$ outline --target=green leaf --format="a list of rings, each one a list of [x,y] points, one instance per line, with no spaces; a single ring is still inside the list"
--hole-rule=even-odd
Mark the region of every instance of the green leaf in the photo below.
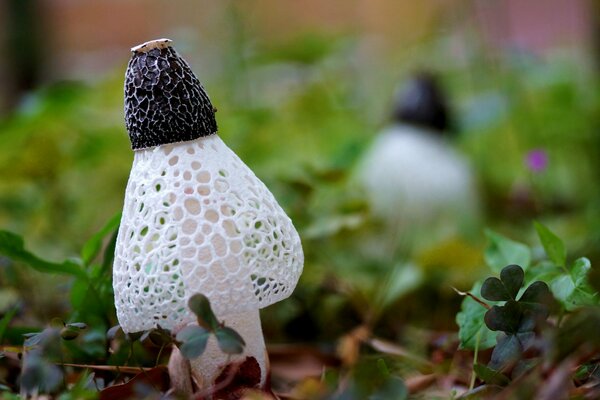
[[[573,264],[569,271],[568,275],[563,272],[550,281],[550,288],[552,293],[556,297],[567,311],[572,311],[582,306],[593,305],[599,305],[600,300],[595,290],[590,286],[588,278],[592,270],[590,262],[587,258],[579,258]]]
[[[519,303],[537,303],[544,304],[548,305],[552,300],[552,295],[547,284],[541,281],[536,281],[531,284],[525,291],[519,299]]]
[[[193,313],[197,316],[199,325],[205,328],[205,329],[213,331],[219,327],[219,323],[211,308],[210,302],[208,298],[202,294],[198,293],[190,297],[188,301],[188,306]]]
[[[62,382],[63,376],[62,372],[59,367],[48,362],[38,355],[30,354],[27,359],[27,362],[21,376],[21,387],[24,392],[28,394],[38,393],[36,392],[45,393],[52,392],[58,388]]]
[[[81,331],[82,330],[78,328],[73,326],[64,326],[60,331],[60,335],[62,339],[67,340],[73,340],[78,337]]]
[[[32,332],[23,335],[25,338],[23,345],[26,348],[30,348],[36,346],[41,343],[44,338],[43,332]]]
[[[473,350],[478,346],[481,350],[490,348],[494,346],[496,342],[496,333],[488,329],[484,322],[484,316],[487,309],[467,295],[463,301],[461,307],[461,311],[456,316],[456,321],[459,328],[459,332],[460,348]],[[473,293],[479,293],[481,289],[481,283],[476,283],[470,292]]]
[[[570,270],[570,274],[575,286],[580,286],[584,284],[587,280],[588,273],[591,269],[591,264],[588,258],[583,257],[578,259],[574,262],[572,267]]]
[[[377,360],[377,368],[382,376],[387,378],[391,375],[388,367],[384,359],[381,358]]]
[[[538,280],[548,282],[557,276],[565,272],[564,268],[556,266],[554,263],[548,260],[543,260],[527,271],[525,281],[528,282],[532,282]]]
[[[486,279],[483,283],[481,290],[481,296],[488,300],[493,301],[506,301],[514,299],[508,291],[505,286],[499,278],[491,277]]]
[[[85,271],[78,265],[72,261],[68,260],[61,263],[57,263],[44,260],[38,257],[24,248],[24,242],[21,237],[8,231],[0,230],[0,253],[15,261],[23,262],[38,271],[45,273],[55,273],[66,274],[78,277],[87,278]]]
[[[550,282],[550,287],[555,297],[560,301],[564,303],[567,299],[573,293],[575,289],[575,285],[571,277],[571,276],[562,274],[557,277]]]
[[[159,347],[165,346],[172,343],[172,337],[170,331],[166,330],[159,325],[157,327],[152,329],[148,331],[148,335],[147,336],[153,344]]]
[[[141,331],[137,332],[133,332],[125,333],[125,336],[128,341],[133,342],[142,338],[142,337],[145,333],[144,331]]]
[[[486,235],[489,241],[489,244],[485,251],[484,257],[486,262],[494,272],[499,273],[505,266],[513,264],[519,265],[525,270],[527,270],[531,261],[531,253],[529,248],[524,244],[516,242],[490,230],[486,230]]]
[[[488,278],[484,281],[481,291],[481,295],[488,300],[495,301],[503,301],[514,300],[523,283],[524,277],[524,271],[519,265],[510,265],[503,268],[500,274],[500,279],[494,277]]]
[[[517,335],[508,335],[501,338],[498,342],[492,353],[491,359],[488,365],[491,368],[495,370],[500,370],[515,363],[522,358],[523,348],[521,341]]]
[[[590,287],[577,287],[569,297],[565,301],[565,309],[568,311],[573,311],[582,307],[587,306],[599,306],[599,299],[597,293],[593,292]]]
[[[117,334],[122,333],[120,334],[124,333],[120,325],[116,325],[112,327],[106,332],[106,337],[108,340],[112,340],[116,338]]]
[[[10,323],[16,314],[18,309],[16,308],[18,307],[13,307],[7,312],[5,314],[0,321],[0,344],[4,338],[4,335]]]
[[[500,372],[493,369],[483,364],[476,363],[473,368],[475,373],[479,379],[488,384],[501,386],[505,386],[510,383],[510,379],[506,376]]]
[[[556,345],[552,346],[550,354],[554,364],[574,354],[579,354],[581,350],[589,352],[592,348],[597,353],[600,348],[600,312],[600,308],[596,307],[587,307],[577,309],[567,318],[564,321],[554,334]]]
[[[556,302],[547,284],[541,281],[535,281],[525,291],[520,298],[518,302],[521,308],[524,313],[524,317],[530,317],[536,322],[540,320],[545,320],[548,316],[551,309],[555,308]],[[522,321],[522,325],[526,322]],[[523,331],[522,326],[520,331]]]
[[[541,363],[541,359],[537,358],[532,359],[523,359],[518,361],[513,369],[511,373],[511,377],[513,380],[523,376],[528,373],[537,366]]]
[[[121,213],[118,213],[111,218],[102,229],[97,232],[85,243],[81,252],[81,256],[85,264],[85,265],[89,265],[96,257],[100,251],[105,237],[110,234],[114,232],[119,226],[121,218]]]
[[[399,400],[407,399],[409,393],[407,388],[403,381],[399,377],[391,376],[383,382],[381,386],[377,389],[375,393],[368,397],[369,400],[386,400],[390,399]]]
[[[52,318],[49,324],[49,326],[53,328],[62,329],[65,325],[64,321],[60,318],[56,317],[54,318]]]
[[[229,354],[239,354],[243,351],[245,344],[243,339],[236,331],[231,328],[227,327],[222,327],[214,331],[218,342],[219,347],[224,353]]]
[[[512,299],[516,299],[518,293],[523,284],[524,278],[524,271],[520,266],[516,265],[508,265],[502,269],[500,274],[500,278],[502,282],[506,288]]]
[[[87,316],[96,315],[101,316],[106,315],[109,307],[107,304],[112,304],[107,301],[106,302],[98,295],[99,283],[100,283],[98,279],[93,283],[86,279],[77,279],[72,282],[70,293],[70,299],[73,309],[79,312],[79,316],[83,315]],[[89,270],[90,274],[93,271]]]
[[[391,305],[400,298],[416,288],[423,282],[424,278],[423,269],[418,267],[412,263],[401,263],[394,265],[393,269],[388,276],[385,283],[377,292],[377,296],[379,296],[382,310]]]
[[[184,328],[177,334],[176,339],[178,342],[182,343],[179,348],[183,356],[187,359],[193,359],[198,357],[204,353],[210,333],[210,332],[200,326],[190,325]]]
[[[113,234],[109,240],[104,250],[101,267],[101,273],[105,273],[110,270],[114,261],[114,258],[116,246],[116,242],[118,234],[118,230],[115,230]]]
[[[537,222],[534,222],[535,228],[537,232],[541,242],[549,259],[559,266],[563,266],[566,265],[566,249],[564,244],[560,238],[551,231],[545,226]]]
[[[500,331],[514,334],[518,332],[522,314],[521,310],[517,302],[513,300],[509,300],[504,306],[494,306],[486,312],[484,318],[486,326],[493,331]]]

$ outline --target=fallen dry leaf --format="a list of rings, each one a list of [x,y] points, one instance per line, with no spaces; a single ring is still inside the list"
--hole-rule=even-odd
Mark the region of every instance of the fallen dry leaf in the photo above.
[[[99,400],[114,400],[129,399],[136,396],[139,386],[145,386],[153,388],[158,394],[169,390],[170,384],[168,372],[166,366],[158,366],[139,373],[126,383],[108,387],[100,391]]]

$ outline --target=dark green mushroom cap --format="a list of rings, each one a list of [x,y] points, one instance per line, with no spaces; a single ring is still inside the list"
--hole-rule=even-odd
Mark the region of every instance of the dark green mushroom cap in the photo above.
[[[217,126],[214,113],[215,111],[205,90],[188,65],[171,46],[171,39],[158,39],[132,48],[132,57],[129,62],[125,76],[125,121],[133,150],[138,150],[170,143],[187,141],[217,133]]]

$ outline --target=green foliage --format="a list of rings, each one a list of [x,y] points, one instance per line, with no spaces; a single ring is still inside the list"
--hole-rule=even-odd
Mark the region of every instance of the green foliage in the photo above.
[[[362,361],[353,368],[351,375],[351,379],[345,390],[338,394],[332,394],[325,398],[330,398],[335,400],[366,399],[373,400],[394,399],[403,400],[408,398],[408,390],[405,384],[400,378],[390,371],[386,362],[380,358],[369,358]]]
[[[467,296],[463,301],[461,306],[461,310],[456,316],[456,322],[459,328],[458,336],[461,348],[474,350],[475,348],[486,349],[493,347],[496,342],[496,334],[487,327],[484,321],[484,316],[487,310],[482,305],[471,297]],[[478,281],[468,293],[479,293],[481,289],[482,283]]]
[[[534,224],[539,237],[546,252],[546,253],[552,262],[559,266],[562,266],[566,264],[566,248],[562,240],[546,227],[536,221]]]
[[[13,233],[6,231],[0,231],[0,253],[16,261],[22,262],[41,272],[48,273],[58,273],[71,275],[80,278],[85,278],[87,277],[81,266],[74,262],[69,260],[59,263],[50,262],[43,259],[26,250],[24,246],[23,238]]]
[[[63,350],[61,344],[62,331],[60,329],[51,327],[45,329],[41,332],[28,334],[24,344],[24,365],[21,373],[20,382],[21,389],[25,394],[32,395],[36,395],[39,393],[53,393],[60,389],[64,381],[64,374],[60,367],[56,365],[56,361],[62,359],[62,354]],[[62,338],[70,341],[70,337],[66,338]]]
[[[503,268],[500,274],[500,279],[493,277],[488,278],[485,280],[481,289],[481,295],[488,300],[493,301],[502,301],[515,300],[518,292],[523,284],[524,272],[520,266],[516,265],[510,265]]]
[[[229,354],[238,354],[242,353],[245,345],[243,338],[234,330],[224,325],[218,321],[211,308],[209,298],[199,293],[191,296],[188,302],[188,307],[197,317],[198,326],[191,325],[184,328],[177,334],[176,339],[179,344],[179,349],[184,357],[190,359],[200,356],[204,351],[208,340],[211,334],[215,336],[218,345],[222,352]]]
[[[600,307],[582,307],[573,312],[557,330],[552,333],[552,337],[553,345],[550,354],[550,359],[555,362],[561,361],[582,351],[597,354],[600,349],[600,335],[597,334],[600,332]],[[599,367],[597,360],[593,360],[595,368]]]
[[[214,333],[218,343],[219,348],[226,354],[238,354],[242,353],[245,345],[243,338],[234,330],[228,327],[221,327],[216,329]]]
[[[121,213],[118,213],[109,220],[106,225],[92,236],[84,245],[81,252],[81,258],[86,266],[90,265],[98,255],[105,240],[106,236],[115,234],[119,226],[121,218]],[[107,251],[114,250],[114,246],[108,246]],[[112,259],[105,254],[105,260],[109,260]]]
[[[484,322],[491,331],[500,331],[504,333],[498,340],[493,352],[489,367],[495,370],[501,370],[521,360],[524,351],[530,348],[535,337],[535,332],[540,330],[548,317],[552,303],[552,296],[546,284],[540,281],[532,282],[519,299],[515,298],[523,284],[524,272],[520,266],[510,265],[502,269],[500,279],[494,277],[488,278],[484,281],[480,294],[487,300],[498,301],[504,301],[504,305],[493,305],[484,316]]]
[[[195,294],[189,298],[188,306],[193,313],[197,316],[198,324],[208,330],[212,331],[218,328],[219,323],[211,308],[209,299],[205,296],[201,294]]]
[[[510,379],[506,376],[500,372],[485,365],[479,363],[474,365],[474,370],[477,375],[477,377],[487,384],[502,386],[506,386],[510,383]]]
[[[5,313],[3,317],[0,320],[0,341],[1,343],[4,338],[4,336],[7,329],[12,320],[18,311],[17,308],[12,308],[12,309]]]
[[[189,325],[176,334],[176,340],[181,343],[179,349],[184,357],[188,359],[193,359],[198,357],[203,354],[210,334],[211,333],[200,326]]]
[[[490,230],[486,230],[486,235],[489,242],[488,246],[485,252],[485,260],[487,264],[494,272],[499,273],[501,269],[510,264],[515,264],[519,265],[525,270],[527,270],[530,264],[531,258],[531,251],[526,245],[516,242]]]
[[[480,285],[480,293],[483,299],[489,301],[490,305],[477,298],[478,283],[463,301],[462,310],[457,316],[461,346],[465,348],[481,348],[494,347],[488,364],[475,363],[473,369],[477,377],[487,385],[506,386],[515,378],[529,373],[540,365],[542,357],[563,359],[569,351],[574,351],[584,345],[593,348],[600,348],[591,332],[597,328],[598,295],[587,282],[591,268],[589,260],[582,258],[576,260],[570,267],[566,266],[567,257],[564,243],[545,226],[535,222],[535,228],[549,259],[530,266],[527,272],[519,266],[514,264],[506,266],[500,271],[500,277],[488,277]],[[496,234],[487,234],[492,243],[486,252],[486,258],[492,271],[496,269],[498,260],[529,259],[530,250],[526,247]],[[552,314],[567,315],[572,312],[572,316],[566,318],[563,324],[552,325],[547,323],[547,318]],[[475,338],[486,330],[500,332],[494,345],[488,336],[476,342]],[[569,337],[578,329],[582,330],[575,338]],[[585,322],[581,315],[587,315]],[[594,308],[586,309],[591,304]],[[485,327],[480,326],[483,320]]]
[[[59,367],[45,360],[39,356],[34,354],[30,354],[27,360],[27,364],[23,369],[20,382],[21,388],[26,394],[47,393],[55,392],[58,389],[62,382],[63,375]]]

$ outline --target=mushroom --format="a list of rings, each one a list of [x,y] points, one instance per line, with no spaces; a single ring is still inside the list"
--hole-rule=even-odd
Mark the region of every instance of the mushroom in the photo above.
[[[217,317],[240,334],[246,343],[244,352],[233,359],[222,353],[212,336],[203,355],[191,362],[192,374],[203,387],[209,387],[229,362],[254,357],[261,369],[261,386],[267,381],[268,361],[260,322],[259,309],[288,297],[295,287],[303,268],[303,253],[299,236],[291,221],[268,189],[218,136],[213,107],[205,90],[188,65],[177,53],[168,39],[159,39],[133,47],[125,78],[125,120],[134,153],[133,165],[126,189],[122,219],[116,243],[113,279],[115,302],[119,323],[125,332],[138,332],[158,327],[177,330],[197,320],[187,307],[188,298],[200,292],[208,298]]]
[[[400,222],[405,229],[426,225],[449,218],[454,222],[458,220],[468,221],[476,219],[479,211],[478,201],[474,175],[465,157],[456,151],[448,140],[449,130],[449,113],[445,97],[434,76],[428,73],[418,73],[397,94],[393,104],[392,123],[377,136],[359,164],[357,173],[359,182],[366,192],[373,214],[396,228]]]

